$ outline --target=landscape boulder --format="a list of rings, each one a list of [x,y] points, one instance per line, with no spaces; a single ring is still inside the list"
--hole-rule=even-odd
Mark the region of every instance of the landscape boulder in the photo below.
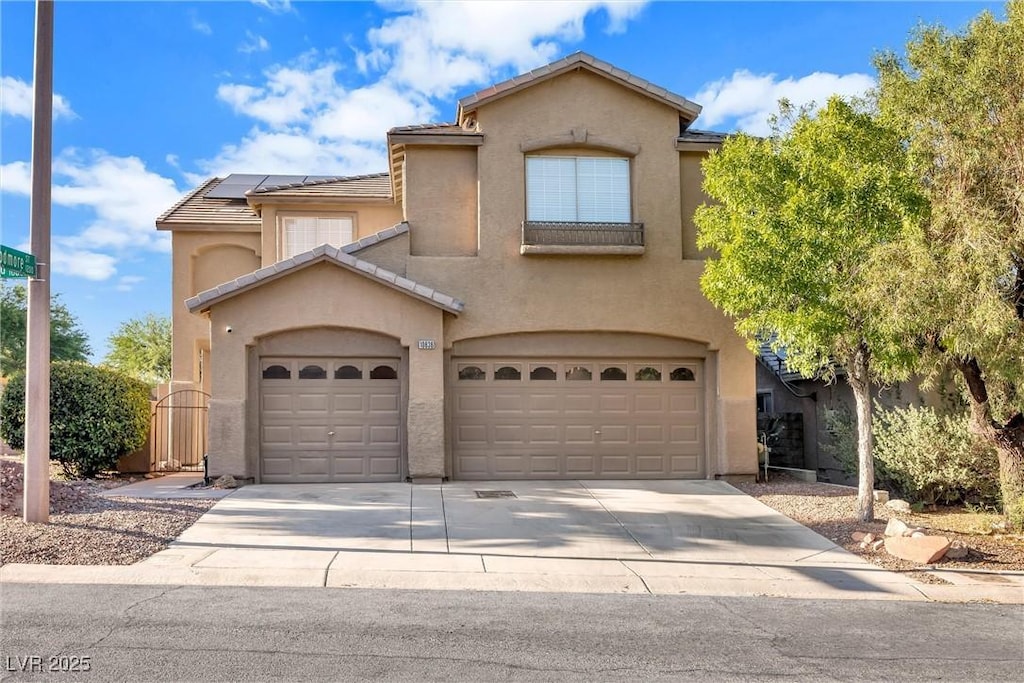
[[[237,488],[238,484],[234,477],[231,475],[223,475],[214,482],[214,488],[229,489]]]
[[[885,503],[885,507],[892,510],[900,512],[911,512],[911,506],[907,501],[899,499],[893,499]]]
[[[897,537],[906,535],[909,530],[909,526],[897,518],[889,518],[884,534],[887,537]]]
[[[937,561],[943,557],[951,546],[950,540],[943,536],[926,536],[918,537],[892,536],[886,538],[884,543],[886,551],[892,556],[920,564],[929,564]]]

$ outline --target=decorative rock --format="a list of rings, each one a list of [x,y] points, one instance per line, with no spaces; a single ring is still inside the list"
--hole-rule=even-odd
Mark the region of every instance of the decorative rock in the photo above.
[[[864,532],[860,531],[854,531],[851,535],[851,539],[855,542],[859,542],[863,541],[868,534]]]
[[[899,537],[904,535],[908,531],[909,527],[903,522],[897,518],[890,518],[885,529],[884,534],[887,537]]]
[[[237,488],[238,484],[232,475],[223,475],[215,481],[213,485],[215,488],[228,489]]]
[[[909,537],[894,536],[885,538],[884,544],[886,551],[893,556],[920,564],[927,564],[935,562],[943,557],[951,546],[950,540],[942,536],[924,536],[915,538]]]
[[[918,530],[916,530],[909,533],[909,536],[913,538],[919,538],[924,537],[926,536],[925,532]]]
[[[884,539],[879,539],[874,541],[871,545],[871,550],[876,552],[880,550],[884,547],[884,543],[885,543]]]
[[[868,545],[872,543],[876,540],[876,536],[872,533],[867,533],[862,540],[864,544]]]
[[[899,512],[911,512],[911,505],[906,501],[899,499],[893,499],[885,503],[885,507]]]
[[[875,502],[885,504],[890,501],[889,492],[884,490],[873,490],[873,498]]]
[[[969,552],[969,548],[959,541],[954,541],[944,555],[945,559],[949,559],[952,560],[965,558]]]

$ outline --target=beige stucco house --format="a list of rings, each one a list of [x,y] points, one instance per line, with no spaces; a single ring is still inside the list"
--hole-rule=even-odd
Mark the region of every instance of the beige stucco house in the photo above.
[[[461,99],[454,123],[401,127],[388,131],[389,172],[345,178],[239,175],[209,180],[156,220],[173,238],[173,388],[201,388],[209,392],[209,474],[228,474],[258,482],[435,481],[442,479],[621,479],[747,477],[755,474],[755,359],[725,318],[699,292],[702,257],[696,246],[693,210],[702,202],[700,161],[723,137],[688,129],[701,110],[697,104],[586,54],[581,52]]]

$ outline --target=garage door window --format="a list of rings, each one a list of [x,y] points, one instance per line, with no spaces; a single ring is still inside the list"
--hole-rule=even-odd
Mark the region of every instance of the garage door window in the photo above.
[[[494,375],[494,380],[512,380],[516,381],[521,380],[521,373],[518,367],[508,366],[502,366],[495,370]]]
[[[592,381],[592,373],[589,367],[583,366],[573,366],[566,369],[565,374],[565,379],[568,381]]]
[[[662,374],[660,368],[651,366],[645,366],[636,370],[635,377],[636,381],[656,381],[660,382],[662,378]]]
[[[318,365],[313,364],[303,367],[299,372],[299,379],[327,379],[327,373],[325,369]]]
[[[291,378],[291,373],[289,369],[281,365],[275,365],[271,365],[264,369],[262,376],[263,379],[278,380],[286,380]]]
[[[626,372],[621,368],[613,366],[603,369],[600,376],[602,381],[625,381],[627,378]]]
[[[673,370],[670,374],[670,381],[695,381],[695,377],[693,372],[690,368],[680,367]]]
[[[394,367],[387,365],[379,365],[371,370],[370,375],[370,379],[383,380],[392,380],[397,379],[397,372]]]
[[[340,380],[362,380],[362,370],[352,365],[344,365],[337,368],[334,374],[334,378]]]
[[[545,366],[536,366],[530,371],[530,380],[557,380],[557,373],[552,368]]]
[[[458,376],[459,380],[469,380],[473,381],[486,379],[486,372],[481,368],[474,365],[468,366],[460,366]]]

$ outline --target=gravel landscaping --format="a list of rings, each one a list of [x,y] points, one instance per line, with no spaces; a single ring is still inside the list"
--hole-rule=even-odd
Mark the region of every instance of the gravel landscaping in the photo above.
[[[214,504],[215,500],[163,500],[101,497],[96,493],[128,481],[115,479],[73,482],[51,481],[50,524],[27,524],[21,519],[22,465],[16,460],[2,459],[0,463],[0,563],[60,564],[65,565],[120,565],[133,564],[165,548]]]
[[[1024,571],[1024,536],[996,532],[992,523],[999,519],[996,515],[966,511],[958,508],[919,513],[899,513],[877,502],[874,507],[875,521],[870,523],[856,521],[856,493],[853,489],[827,484],[798,481],[781,474],[774,474],[768,483],[737,483],[736,487],[765,504],[869,561],[892,571],[915,572],[930,568],[891,556],[883,549],[876,551],[864,548],[852,536],[854,532],[869,532],[882,539],[888,519],[895,517],[913,527],[924,527],[929,535],[940,535],[961,543],[969,549],[967,556],[959,560],[943,559],[934,564],[934,568]],[[920,579],[929,575],[914,575]]]

